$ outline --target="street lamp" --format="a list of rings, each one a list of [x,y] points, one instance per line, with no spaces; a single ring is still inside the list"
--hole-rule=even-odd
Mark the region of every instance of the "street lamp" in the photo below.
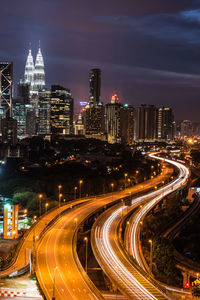
[[[113,195],[114,183],[111,183],[112,193],[112,198],[113,200]]]
[[[59,208],[61,205],[61,199],[63,195],[62,193],[59,193]]]
[[[86,251],[85,264],[85,269],[87,274],[87,267],[88,253],[88,238],[86,237],[84,237],[84,240],[86,244],[85,248],[86,246]]]
[[[49,203],[45,203],[45,210],[47,213],[47,209],[49,205]]]
[[[124,174],[125,180],[125,190],[126,188],[126,179],[128,175],[127,173]]]
[[[152,273],[152,261],[153,247],[153,243],[151,239],[149,240],[150,246],[150,273]]]
[[[77,228],[77,223],[78,219],[76,218],[74,218],[74,222],[75,222]]]
[[[55,291],[56,277],[56,270],[58,269],[57,265],[54,269],[53,283],[53,293],[52,300],[53,300],[57,299],[55,297]]]
[[[41,204],[43,195],[41,194],[39,194],[38,198],[39,196],[39,216],[41,216],[42,210],[42,205]]]
[[[83,181],[84,180],[79,180],[79,198],[81,198],[81,188]]]
[[[74,200],[76,200],[76,199],[77,185],[76,187],[75,185],[74,190]]]
[[[58,194],[59,206],[60,208],[60,197],[62,186],[63,185],[58,185]]]

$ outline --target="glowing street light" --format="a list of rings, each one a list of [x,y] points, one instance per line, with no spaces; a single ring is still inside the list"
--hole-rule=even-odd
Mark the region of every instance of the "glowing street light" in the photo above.
[[[126,179],[128,175],[127,173],[124,174],[125,180],[125,190],[126,188]]]
[[[75,222],[77,228],[77,223],[78,219],[76,218],[74,218],[74,222]]]
[[[61,205],[61,199],[63,196],[63,194],[61,193],[59,193],[59,208]]]
[[[87,267],[88,253],[88,238],[86,237],[84,237],[84,240],[86,244],[85,248],[86,246],[86,251],[85,264],[85,268],[87,274],[87,269],[88,265]]]
[[[42,201],[43,195],[41,194],[40,193],[38,197],[39,199],[39,216],[41,216],[42,208]]]
[[[74,188],[74,200],[76,200],[76,193],[78,188],[77,187],[76,185]]]
[[[62,185],[58,185],[58,196],[59,206],[60,208],[60,197],[61,193]]]
[[[152,261],[153,247],[153,243],[151,239],[149,239],[150,249],[150,273],[152,273]]]
[[[79,198],[81,198],[81,187],[83,183],[83,180],[79,180]]]
[[[49,203],[45,203],[45,210],[47,213],[47,209],[49,205]]]

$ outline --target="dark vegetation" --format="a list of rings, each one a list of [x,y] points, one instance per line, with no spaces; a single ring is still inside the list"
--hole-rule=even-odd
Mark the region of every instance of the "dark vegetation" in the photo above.
[[[49,208],[55,206],[58,201],[58,185],[62,185],[61,194],[62,192],[62,201],[69,201],[79,196],[79,180],[84,180],[81,189],[81,196],[93,195],[112,191],[111,183],[114,184],[113,191],[118,190],[127,186],[135,184],[149,178],[152,172],[151,165],[155,165],[153,170],[158,174],[160,170],[157,163],[146,158],[137,150],[131,150],[127,147],[119,144],[111,145],[105,142],[92,139],[68,140],[70,141],[61,140],[50,142],[37,137],[33,137],[35,138],[23,140],[21,145],[24,158],[9,158],[6,164],[1,166],[0,185],[0,195],[7,197],[11,197],[15,202],[19,202],[25,208],[29,208],[29,215],[37,213],[38,207],[38,194],[42,193],[43,196],[42,201],[43,202],[42,209],[44,213],[45,207],[45,201],[49,202]],[[125,172],[128,174],[126,180],[124,176]],[[74,188],[77,187],[76,194]],[[138,175],[135,170],[139,171]]]

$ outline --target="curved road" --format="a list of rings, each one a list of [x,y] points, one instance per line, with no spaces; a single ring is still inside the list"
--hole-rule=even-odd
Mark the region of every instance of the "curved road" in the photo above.
[[[156,293],[156,288],[142,276],[142,274],[138,271],[134,265],[130,266],[130,262],[127,257],[127,255],[125,260],[124,252],[120,250],[118,242],[117,227],[119,220],[120,210],[124,210],[127,206],[123,206],[122,208],[114,210],[110,216],[110,212],[106,212],[98,218],[93,228],[92,232],[93,248],[95,255],[101,266],[109,276],[126,296],[132,299],[167,299],[167,296],[158,291]],[[139,235],[140,223],[143,218],[151,208],[155,205],[165,196],[185,184],[189,176],[189,172],[187,168],[181,164],[173,161],[164,159],[152,154],[150,156],[155,159],[164,160],[178,168],[179,174],[177,178],[165,186],[154,192],[149,193],[144,196],[136,198],[132,202],[133,207],[138,204],[146,202],[140,210],[135,215],[134,221],[130,226],[130,243],[131,253],[139,265],[144,268],[143,262],[140,257],[139,247],[140,247]]]
[[[76,207],[57,220],[42,236],[36,248],[36,260],[37,266],[36,271],[36,275],[40,285],[45,295],[46,299],[51,299],[55,291],[56,299],[61,299],[101,299],[101,296],[99,292],[92,283],[81,265],[76,253],[76,232],[82,222],[88,218],[92,214],[99,209],[110,203],[130,195],[129,193],[136,193],[150,188],[156,184],[160,183],[171,174],[171,169],[165,169],[164,174],[137,186],[125,190],[121,192],[117,192],[107,195],[98,196],[94,201],[90,201],[81,205],[80,207]]]

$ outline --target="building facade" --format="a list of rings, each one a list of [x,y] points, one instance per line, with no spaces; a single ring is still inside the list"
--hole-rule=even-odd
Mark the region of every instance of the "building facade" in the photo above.
[[[99,69],[93,69],[90,71],[89,82],[89,100],[90,106],[97,105],[101,104],[101,70]]]
[[[4,61],[0,61],[0,118],[11,117],[12,115],[12,97],[13,79],[13,63],[11,62]]]
[[[73,98],[71,97],[71,93],[69,89],[63,87],[58,85],[52,85],[51,90],[51,131],[53,135],[68,135],[73,133]]]
[[[135,117],[134,136],[134,140],[137,141],[141,141],[139,142],[145,141],[149,142],[154,141],[157,139],[157,110],[155,106],[153,105],[145,105],[145,104],[135,108]]]
[[[50,124],[51,118],[51,92],[52,91],[43,89],[39,93],[39,101],[38,108],[39,112],[38,117],[38,126],[37,133],[38,135],[49,136],[51,133],[51,122]]]

